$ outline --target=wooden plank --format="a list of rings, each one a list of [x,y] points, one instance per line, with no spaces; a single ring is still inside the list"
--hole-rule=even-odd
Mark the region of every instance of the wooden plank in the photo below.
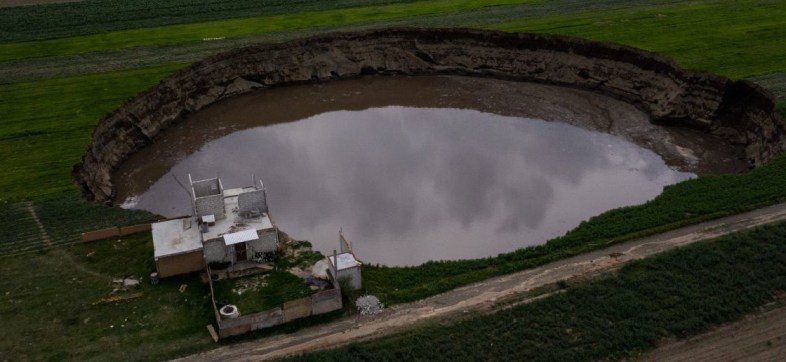
[[[92,241],[118,236],[120,235],[120,230],[116,227],[108,228],[86,232],[81,234],[83,242],[87,242]]]
[[[219,337],[213,325],[212,324],[208,324],[207,327],[207,329],[212,338],[214,342],[218,342],[219,338]]]
[[[119,232],[121,236],[122,236],[143,232],[150,231],[151,229],[151,224],[136,224],[138,225],[125,226],[120,228]]]

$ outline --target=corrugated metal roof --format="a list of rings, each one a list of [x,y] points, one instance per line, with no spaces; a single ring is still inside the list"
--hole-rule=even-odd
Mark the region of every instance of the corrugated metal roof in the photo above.
[[[227,246],[232,245],[243,242],[259,239],[258,234],[256,230],[246,230],[238,232],[229,234],[222,235]]]

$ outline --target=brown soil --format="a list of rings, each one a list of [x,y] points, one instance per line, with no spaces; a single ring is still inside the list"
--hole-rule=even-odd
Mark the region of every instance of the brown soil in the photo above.
[[[255,341],[220,348],[180,359],[182,361],[236,361],[273,359],[314,350],[328,348],[402,331],[425,321],[459,315],[471,311],[489,312],[506,307],[508,303],[499,303],[504,301],[529,302],[525,293],[561,280],[588,277],[612,270],[632,260],[645,258],[667,250],[763,225],[786,220],[786,204],[780,204],[771,207],[687,227],[650,237],[634,240],[597,251],[562,260],[536,268],[487,280],[422,300],[389,308],[373,319],[346,318],[330,323],[307,328],[291,334],[279,335]],[[757,340],[768,346],[766,341],[772,341],[773,346],[783,346],[783,338],[778,339],[786,329],[786,311],[782,308],[770,317],[765,316],[761,322],[749,322],[739,322],[746,327],[742,336],[751,336],[748,342],[740,341],[741,345],[757,346]],[[766,359],[771,354],[758,346],[749,352],[736,350],[728,355],[743,358],[759,356]],[[688,360],[695,360],[688,348],[684,350]],[[735,324],[725,328],[732,328],[720,335],[733,334]],[[712,344],[713,338],[700,336],[700,340]],[[777,316],[781,322],[773,323],[766,322]],[[711,346],[694,353],[709,353]],[[675,356],[683,349],[673,348]],[[726,340],[719,340],[715,345],[723,344]],[[671,359],[656,356],[655,360]],[[726,355],[720,354],[722,360],[727,360]],[[719,360],[709,357],[705,360]]]

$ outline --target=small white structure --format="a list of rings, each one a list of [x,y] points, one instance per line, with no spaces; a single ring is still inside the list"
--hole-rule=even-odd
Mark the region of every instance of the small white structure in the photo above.
[[[160,278],[193,272],[204,268],[205,263],[220,262],[236,263],[251,260],[262,254],[276,251],[278,243],[278,231],[271,219],[266,201],[266,191],[263,185],[224,190],[223,185],[219,178],[193,181],[189,175],[191,189],[193,213],[192,217],[165,221],[152,224],[155,260]]]
[[[341,253],[336,253],[334,250],[334,255],[327,257],[330,268],[330,271],[337,280],[348,279],[352,290],[358,290],[362,288],[362,278],[361,269],[362,263],[358,261],[352,251],[351,244],[344,237],[342,232],[340,230],[339,234]]]
[[[165,277],[198,271],[204,268],[204,263],[202,251],[202,244],[198,224],[191,218],[170,220],[151,224],[154,247],[154,257],[159,277]]]

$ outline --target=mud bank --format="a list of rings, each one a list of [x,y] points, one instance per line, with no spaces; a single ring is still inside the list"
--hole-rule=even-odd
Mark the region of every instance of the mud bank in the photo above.
[[[649,115],[651,123],[692,128],[722,137],[731,146],[741,147],[739,157],[753,167],[763,164],[784,150],[784,124],[776,112],[774,98],[759,87],[746,81],[734,81],[721,76],[681,69],[670,59],[653,53],[615,44],[590,41],[572,37],[459,29],[389,29],[355,33],[341,33],[284,43],[241,48],[206,59],[164,80],[158,85],[142,93],[102,119],[94,131],[93,141],[81,163],[73,168],[73,176],[86,198],[98,201],[110,201],[115,191],[111,176],[113,171],[130,155],[154,141],[158,134],[187,115],[225,98],[274,86],[352,78],[370,74],[429,75],[451,74],[547,83],[591,90],[614,96],[634,105]]]

